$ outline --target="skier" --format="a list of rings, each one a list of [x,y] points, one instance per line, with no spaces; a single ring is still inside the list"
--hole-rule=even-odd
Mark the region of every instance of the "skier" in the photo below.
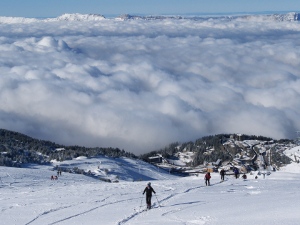
[[[225,174],[225,170],[223,168],[220,172],[221,177],[221,181],[224,181]]]
[[[235,177],[237,180],[239,173],[239,171],[235,166],[233,170],[234,172]]]
[[[152,187],[151,188],[151,183],[149,182],[144,190],[143,195],[144,195],[146,191],[146,199],[147,209],[151,209],[151,204],[152,192],[155,193],[156,193]]]
[[[206,186],[210,186],[210,181],[211,175],[210,177],[210,172],[207,172],[204,178],[205,180],[205,182]]]

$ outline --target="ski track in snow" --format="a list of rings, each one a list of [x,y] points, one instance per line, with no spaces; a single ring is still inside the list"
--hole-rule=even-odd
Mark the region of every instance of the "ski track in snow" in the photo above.
[[[179,193],[172,194],[160,200],[159,201],[157,197],[155,194],[156,199],[155,199],[159,205],[158,207],[154,207],[156,206],[156,203],[152,204],[154,205],[151,210],[159,208],[160,209],[164,209],[168,207],[179,206],[185,205],[196,204],[200,203],[205,204],[203,201],[197,201],[184,203],[180,203],[167,206],[162,205],[162,203],[166,203],[174,198],[179,197],[179,196],[196,190],[200,188],[205,188],[205,186],[196,186],[187,189]],[[122,220],[116,223],[119,225],[125,224],[134,218],[140,215],[142,214],[140,213],[148,212],[148,210],[142,210],[142,211],[134,213],[128,216]],[[161,214],[161,216],[165,216],[166,215],[175,213],[182,210],[182,208],[178,208],[174,210],[167,211]],[[169,190],[174,190],[174,188],[167,187],[163,185],[159,185],[162,187],[169,188]],[[217,185],[223,182],[218,182],[213,184],[212,184],[209,186]],[[184,209],[191,207],[194,207],[192,206],[188,206]],[[153,200],[153,195],[152,198]]]
[[[97,206],[81,212],[64,218],[50,223],[48,225],[58,224],[59,223],[82,215],[93,211],[103,207],[128,201],[129,200],[136,200],[134,199],[123,199],[123,200],[106,203],[102,205]],[[75,205],[64,206],[66,207],[60,207],[56,209],[52,209],[44,212],[39,215],[35,218],[29,222],[24,225],[28,225],[34,222],[35,222],[42,217],[51,213],[56,212],[60,210],[65,210],[63,209],[74,207],[78,207],[78,204],[73,204]],[[94,201],[94,203],[103,202],[105,202],[108,198],[112,197],[110,196],[106,198],[98,201]],[[88,202],[82,202],[82,204],[86,204]]]

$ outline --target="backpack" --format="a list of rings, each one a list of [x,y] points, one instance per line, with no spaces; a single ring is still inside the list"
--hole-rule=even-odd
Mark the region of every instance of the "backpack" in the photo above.
[[[211,177],[209,173],[208,172],[205,176],[206,179],[210,179]]]

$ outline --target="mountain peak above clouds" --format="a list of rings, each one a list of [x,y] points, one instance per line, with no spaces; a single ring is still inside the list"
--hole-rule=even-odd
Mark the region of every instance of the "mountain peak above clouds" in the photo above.
[[[73,14],[64,14],[52,20],[63,21],[97,21],[105,19],[106,18],[102,15],[98,14],[82,14],[77,13]]]
[[[299,13],[293,12],[289,12],[291,13],[282,14],[278,14],[260,15],[251,15],[241,16],[237,16],[236,19],[245,19],[253,21],[275,21],[282,22],[287,21],[285,22],[291,21],[289,22],[296,21],[300,21],[300,18]]]
[[[182,19],[185,17],[181,16],[175,16],[159,15],[151,15],[145,16],[133,15],[127,14],[123,14],[115,18],[117,20],[155,20],[172,19]]]
[[[3,16],[2,18],[0,15],[0,24],[2,23],[6,24],[23,23],[42,22],[46,22],[65,21],[100,21],[106,19],[103,15],[97,14],[83,14],[75,13],[73,14],[64,14],[58,17],[54,18],[39,19],[35,18],[17,17],[7,17]]]
[[[248,15],[226,16],[197,16],[199,15],[191,16],[169,15],[144,15],[146,16],[124,14],[111,19],[123,21],[128,20],[153,20],[176,19],[174,20],[183,19],[202,20],[217,19],[239,20],[262,21],[276,21],[280,22],[287,21],[287,22],[291,21],[300,21],[299,13],[293,12],[282,14],[252,14]],[[67,13],[62,15],[55,18],[38,19],[36,18],[14,17],[0,17],[0,24],[2,23],[6,24],[19,23],[46,22],[67,21],[99,21],[107,19],[104,15],[98,14],[83,14],[77,13],[69,14]]]
[[[181,19],[202,20],[218,19],[233,20],[240,20],[261,21],[282,21],[280,22],[287,21],[300,21],[300,18],[299,13],[293,12],[289,12],[291,13],[279,14],[257,14],[241,15],[227,16],[229,15],[211,16],[201,16],[203,15],[197,16],[199,15],[187,16],[157,15],[148,15],[144,16],[136,15],[124,14],[119,16],[114,19],[124,21],[127,20],[152,20],[177,19]]]

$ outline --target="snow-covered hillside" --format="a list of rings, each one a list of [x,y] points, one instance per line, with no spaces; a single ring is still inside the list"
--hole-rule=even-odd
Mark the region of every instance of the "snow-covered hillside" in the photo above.
[[[113,158],[102,156],[91,158],[87,158],[82,156],[75,159],[59,162],[54,161],[53,165],[56,171],[58,170],[74,172],[74,169],[80,172],[81,171],[90,176],[96,179],[100,179],[112,182],[127,181],[157,180],[158,179],[169,179],[175,177],[171,175],[166,171],[147,163],[140,160],[129,159],[125,157],[117,158]]]
[[[299,165],[300,161],[300,146],[296,146],[296,147],[289,149],[288,149],[284,152],[286,156],[290,157],[291,158],[293,162],[292,163],[285,166],[286,167],[281,168],[281,170],[286,171],[298,173],[300,173],[300,163]]]
[[[91,177],[87,176],[69,173],[64,173],[56,180],[50,180],[50,176],[55,174],[51,167],[33,165],[27,168],[16,168],[0,167],[0,187],[1,205],[0,224],[25,225],[57,224],[61,225],[98,224],[112,225],[131,224],[179,225],[183,224],[190,225],[241,225],[267,224],[278,225],[294,225],[299,223],[300,219],[297,205],[300,197],[299,187],[300,183],[300,173],[275,172],[265,178],[261,175],[254,179],[256,174],[248,175],[248,180],[235,179],[231,176],[226,176],[225,181],[220,183],[219,173],[212,173],[211,186],[204,186],[203,175],[182,178],[161,176],[151,177],[157,179],[151,181],[156,194],[152,198],[153,209],[144,212],[145,204],[145,197],[142,193],[148,181],[133,182],[129,181],[121,181],[117,183],[102,182]],[[77,165],[90,167],[82,158],[76,160],[81,163]],[[145,168],[153,174],[157,174],[151,166]],[[102,158],[103,166],[109,164]],[[125,177],[128,171],[124,169],[123,173]],[[295,164],[299,169],[299,164]]]

